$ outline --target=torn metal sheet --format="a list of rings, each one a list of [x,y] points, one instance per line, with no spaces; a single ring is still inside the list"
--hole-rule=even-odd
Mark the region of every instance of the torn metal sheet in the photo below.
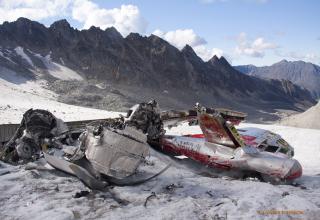
[[[110,176],[117,178],[123,178],[132,175],[144,158],[149,155],[149,146],[146,141],[147,141],[146,135],[136,129],[129,126],[126,126],[124,130],[115,130],[113,131],[107,128],[104,128],[99,135],[93,135],[92,128],[88,130],[88,134],[84,141],[86,150],[85,153],[86,157],[92,164],[95,169],[101,173]]]

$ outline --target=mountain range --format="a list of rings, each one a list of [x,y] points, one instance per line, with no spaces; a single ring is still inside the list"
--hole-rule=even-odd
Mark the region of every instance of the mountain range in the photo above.
[[[263,79],[241,73],[230,65],[225,58],[215,56],[206,62],[199,58],[191,47],[187,44],[181,51],[156,35],[142,36],[134,32],[124,37],[113,27],[102,30],[96,27],[92,27],[87,30],[76,30],[65,20],[56,21],[49,27],[25,18],[19,18],[16,22],[4,22],[0,27],[0,77],[10,80],[14,74],[16,78],[21,77],[17,83],[21,83],[29,80],[46,80],[48,88],[61,95],[59,100],[67,103],[121,111],[136,103],[152,98],[157,99],[163,109],[174,108],[191,108],[197,101],[207,106],[232,108],[249,113],[249,119],[256,120],[270,120],[275,118],[275,112],[281,109],[297,111],[303,111],[316,103],[309,91],[294,84],[290,80]]]
[[[234,68],[243,73],[253,76],[262,77],[260,78],[282,79],[289,80],[295,84],[300,86],[310,91],[314,98],[319,99],[320,97],[320,66],[308,62],[300,61],[291,61],[283,60],[270,66],[257,67],[253,65],[249,65],[235,66]]]

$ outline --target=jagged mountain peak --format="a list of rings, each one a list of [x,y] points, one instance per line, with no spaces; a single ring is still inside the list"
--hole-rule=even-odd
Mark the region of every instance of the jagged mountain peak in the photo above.
[[[273,64],[271,65],[274,66],[281,65],[285,65],[291,63],[291,62],[285,59],[284,59],[280,60],[280,61]]]
[[[158,49],[163,48],[160,50],[169,51],[173,51],[177,50],[176,48],[166,41],[156,35],[151,34],[150,36],[145,36],[141,35],[138,33],[130,33],[125,39],[131,43],[135,45],[139,45],[143,47],[151,49],[151,48],[155,49],[157,48]]]
[[[156,35],[152,34],[147,38],[151,41],[151,42],[163,44],[169,44],[169,43],[160,37]]]
[[[190,45],[186,44],[182,50],[181,51],[182,54],[190,61],[201,63],[205,63],[203,61],[196,53]]]
[[[224,56],[221,56],[219,60],[221,64],[225,65],[226,66],[232,66],[230,64]]]
[[[102,28],[101,30],[100,27],[92,26],[86,31],[91,32],[103,32]]]
[[[207,61],[207,63],[213,66],[218,66],[231,67],[231,66],[227,60],[226,60],[222,55],[219,59],[217,55],[214,55],[211,59]]]
[[[47,28],[44,25],[36,21],[33,21],[27,18],[23,17],[19,17],[16,21],[10,22],[6,22],[6,24],[13,25],[18,25],[20,27],[30,27],[33,26],[31,27]]]
[[[182,53],[190,57],[198,57],[194,50],[193,49],[190,45],[186,44],[181,51]]]
[[[207,61],[213,63],[219,62],[219,57],[218,59],[217,55],[215,55],[210,59]]]
[[[131,33],[124,39],[133,40],[141,40],[147,37],[144,37],[138,33]]]
[[[162,39],[163,41],[163,39],[156,35],[152,34],[148,37],[150,40],[158,40]]]
[[[70,29],[72,28],[69,23],[66,19],[63,19],[56,21],[50,25],[50,29]]]
[[[16,21],[10,22],[4,22],[1,26],[5,28],[11,28],[15,29],[15,27],[19,27],[16,30],[16,32],[21,32],[31,28],[43,29],[47,28],[44,25],[36,21],[33,21],[29,19],[23,17],[19,17]]]
[[[14,22],[12,23],[32,23],[35,22],[30,20],[30,19],[24,17],[20,17]]]
[[[116,38],[123,38],[123,37],[119,31],[118,33],[118,31],[115,27],[111,26],[113,27],[109,27],[105,29],[105,31],[108,35],[113,37]]]

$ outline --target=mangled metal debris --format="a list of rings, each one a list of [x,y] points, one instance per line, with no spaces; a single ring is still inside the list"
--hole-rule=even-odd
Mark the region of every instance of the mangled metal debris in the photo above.
[[[151,179],[167,170],[169,165],[159,171],[142,178],[135,177],[137,169],[150,153],[150,146],[166,154],[177,156],[185,156],[206,166],[223,170],[232,170],[242,173],[244,177],[253,176],[261,177],[265,180],[270,182],[291,181],[301,176],[302,168],[298,161],[293,159],[293,148],[278,135],[261,129],[246,128],[237,130],[234,125],[238,124],[245,118],[246,114],[226,109],[205,108],[198,103],[193,110],[179,111],[174,110],[161,112],[156,101],[149,102],[137,104],[130,109],[126,117],[122,116],[118,118],[101,120],[90,123],[80,130],[69,130],[63,122],[55,117],[49,112],[42,110],[30,110],[25,113],[19,128],[13,137],[6,145],[2,153],[1,159],[7,162],[16,163],[34,160],[43,155],[49,164],[58,169],[76,176],[89,187],[93,189],[104,189],[108,184],[122,185],[133,185],[142,183]],[[185,121],[191,126],[199,125],[203,133],[174,136],[165,134],[164,125],[169,128]]]
[[[94,169],[100,171],[100,173],[117,178],[124,178],[131,175],[136,169],[145,157],[149,155],[149,147],[146,141],[147,141],[146,135],[140,131],[130,126],[126,126],[123,130],[111,130],[107,127],[102,127],[102,130],[97,135],[93,134],[92,128],[89,128],[84,139],[85,151],[86,158],[90,161]]]
[[[41,147],[44,141],[44,140],[52,138],[61,134],[68,131],[67,127],[61,120],[57,118],[51,113],[45,110],[35,109],[37,110],[30,109],[24,113],[23,118],[18,128],[13,136],[5,146],[1,153],[1,160],[11,163],[15,164],[22,161],[26,161],[35,160],[40,157]]]
[[[17,131],[10,141],[6,144],[2,152],[1,159],[7,162],[15,164],[22,163],[38,159],[42,154],[49,164],[58,169],[76,176],[92,189],[104,189],[109,183],[122,186],[140,184],[153,178],[159,175],[169,168],[170,165],[155,173],[139,178],[134,175],[139,166],[149,154],[149,146],[146,140],[159,138],[160,134],[164,133],[160,118],[159,110],[156,102],[154,102],[144,103],[135,108],[139,111],[132,111],[127,118],[122,117],[114,119],[108,119],[101,121],[97,121],[87,125],[84,129],[75,131],[70,131],[62,121],[53,116],[50,112],[43,110],[29,110],[24,114],[23,119]]]

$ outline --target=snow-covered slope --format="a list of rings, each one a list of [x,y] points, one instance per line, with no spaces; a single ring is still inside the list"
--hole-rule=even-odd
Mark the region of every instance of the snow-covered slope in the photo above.
[[[16,54],[20,56],[20,57],[26,61],[27,61],[28,64],[32,67],[34,67],[34,65],[32,61],[29,56],[25,53],[23,48],[19,46],[15,48],[15,50]]]
[[[66,121],[81,120],[81,118],[92,119],[112,117],[118,116],[118,113],[110,113],[106,111],[69,105],[62,103],[56,101],[57,95],[49,90],[45,89],[46,83],[44,80],[30,81],[15,74],[17,73],[0,66],[0,124],[13,123],[20,123],[23,113],[30,108],[37,108],[49,110],[58,117]]]
[[[0,67],[6,67],[13,71],[18,70],[23,68],[25,72],[32,72],[34,76],[45,78],[49,76],[56,78],[54,79],[67,80],[83,80],[84,78],[79,74],[75,71],[65,66],[65,64],[62,58],[60,58],[60,64],[52,60],[51,56],[51,52],[46,55],[42,55],[34,52],[28,49],[19,46],[15,48],[7,48],[5,49],[0,46]]]
[[[50,54],[44,57],[38,54],[35,54],[35,56],[39,58],[43,63],[46,67],[49,74],[54,77],[58,79],[65,80],[83,80],[83,77],[81,76],[76,72],[60,64],[53,62],[50,56]]]
[[[310,108],[306,111],[302,113],[290,116],[281,120],[280,124],[285,125],[297,127],[307,128],[320,129],[320,102],[318,102],[318,104]]]

